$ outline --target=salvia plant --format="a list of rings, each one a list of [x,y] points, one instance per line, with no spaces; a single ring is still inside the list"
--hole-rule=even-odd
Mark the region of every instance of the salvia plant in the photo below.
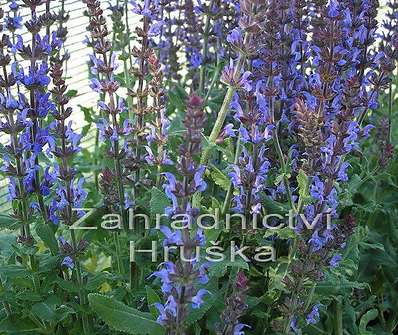
[[[398,5],[396,1],[354,0],[124,0],[111,1],[87,0],[78,2],[39,0],[14,0],[0,6],[0,193],[6,193],[0,216],[0,334],[109,335],[113,334],[186,335],[254,335],[275,334],[392,335],[398,332],[398,256],[396,126],[397,118]],[[72,24],[76,18],[87,55],[87,80],[75,87],[69,73],[77,57],[68,48]],[[96,103],[77,104],[80,87],[87,85]]]

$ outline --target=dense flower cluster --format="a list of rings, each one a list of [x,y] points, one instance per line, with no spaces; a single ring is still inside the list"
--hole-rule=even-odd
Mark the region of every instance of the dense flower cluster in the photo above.
[[[9,197],[13,204],[14,216],[21,224],[20,235],[16,238],[21,248],[28,247],[32,249],[37,248],[33,239],[32,226],[37,231],[45,229],[56,245],[55,233],[57,229],[61,229],[60,222],[70,227],[83,213],[76,210],[82,207],[87,195],[83,187],[84,179],[80,177],[80,173],[73,164],[73,158],[79,151],[80,136],[73,131],[71,116],[73,110],[67,106],[69,100],[62,67],[69,55],[61,52],[67,33],[63,26],[68,19],[62,8],[58,15],[51,13],[50,1],[46,2],[45,10],[41,7],[44,3],[33,1],[24,1],[24,7],[29,13],[23,28],[18,3],[12,0],[5,22],[5,27],[11,35],[3,34],[1,41],[1,63],[3,76],[1,78],[1,131],[10,136],[5,148],[6,152],[2,169],[9,177]],[[79,272],[77,283],[82,284],[81,270],[78,256],[83,253],[87,245],[83,239],[78,244],[75,236],[73,232],[71,245],[61,236],[61,257],[59,261],[62,267],[72,269],[77,268]],[[21,258],[20,262],[31,271],[35,271],[38,263],[35,252],[22,249],[19,253]],[[33,281],[35,289],[39,289],[40,283],[35,277]],[[56,257],[57,249],[55,244],[51,254]],[[57,21],[59,25],[53,32],[52,25]],[[26,29],[26,33],[22,35],[22,29]],[[80,301],[84,305],[83,295]]]
[[[11,172],[15,177],[10,177],[10,194],[11,200],[18,199],[23,203],[21,207],[23,222],[27,222],[29,218],[35,211],[39,212],[45,222],[53,222],[50,218],[50,209],[45,202],[45,197],[49,196],[51,188],[55,182],[55,178],[50,166],[43,166],[40,162],[40,156],[45,153],[45,147],[53,141],[49,128],[48,123],[44,121],[50,112],[54,110],[54,106],[47,91],[50,83],[48,58],[60,49],[62,43],[56,33],[42,35],[41,30],[51,25],[55,18],[47,11],[41,15],[36,14],[36,5],[32,3],[27,3],[30,9],[30,18],[26,21],[25,26],[31,37],[32,43],[28,44],[21,35],[16,33],[21,24],[17,3],[12,2],[10,6],[13,17],[8,14],[6,26],[13,36],[4,35],[2,40],[3,56],[3,72],[4,102],[2,106],[8,110],[8,114],[4,129],[11,127],[6,133],[11,134],[10,149],[12,148],[14,159],[6,159],[4,170]],[[28,67],[23,66],[22,60],[29,60]],[[36,200],[29,198],[29,194],[36,194]],[[16,120],[13,112],[18,110]],[[22,235],[22,240],[30,237]],[[14,54],[12,63],[10,53]],[[12,52],[6,53],[7,49]]]
[[[1,85],[0,106],[1,112],[0,131],[9,137],[9,144],[5,147],[6,151],[3,158],[2,170],[9,178],[9,197],[10,201],[16,201],[20,204],[19,209],[14,211],[13,215],[21,219],[22,225],[19,241],[31,244],[32,238],[28,221],[32,213],[32,210],[29,205],[30,179],[28,171],[30,170],[30,162],[24,161],[23,158],[29,150],[29,142],[28,144],[30,122],[27,117],[27,110],[24,108],[26,99],[21,95],[16,96],[15,91],[15,87],[19,85],[16,64],[13,67],[14,71],[8,74],[8,70],[12,62],[9,51],[12,46],[12,43],[8,34],[2,33],[0,47],[0,62],[2,69],[2,74],[0,78]],[[11,9],[15,12],[18,8],[14,2]],[[0,10],[0,18],[4,17],[4,11]],[[1,30],[6,28],[1,24]]]
[[[90,87],[98,96],[96,106],[82,106],[86,123],[82,135],[75,131],[70,100],[76,92],[68,91],[66,68],[71,57],[65,49],[69,17],[64,0],[59,2],[59,11],[54,14],[51,0],[12,0],[0,12],[0,131],[1,173],[6,176],[11,213],[0,217],[12,229],[18,226],[19,232],[5,255],[0,247],[0,259],[7,262],[5,270],[0,269],[0,295],[9,323],[22,318],[29,331],[58,334],[72,325],[75,334],[109,333],[108,326],[118,331],[138,332],[133,320],[121,321],[101,305],[100,298],[122,310],[122,301],[132,306],[125,311],[140,316],[142,324],[170,335],[205,333],[232,335],[252,333],[302,334],[334,322],[335,334],[343,333],[341,303],[352,293],[340,293],[332,299],[317,289],[320,282],[335,283],[360,290],[367,286],[352,278],[361,249],[387,250],[366,240],[369,229],[362,227],[368,208],[360,188],[384,172],[382,184],[397,189],[391,162],[394,158],[394,101],[397,83],[393,81],[398,59],[398,4],[389,0],[384,22],[378,22],[380,5],[377,0],[185,0],[129,0],[110,2],[106,9],[99,0],[84,0],[88,22],[86,43],[90,51],[88,58]],[[384,333],[392,333],[396,317],[383,287],[366,304],[378,304],[371,312],[351,306],[357,315],[375,316],[372,320],[380,320]],[[160,242],[169,257],[157,267],[144,257],[128,263],[127,241],[143,249],[151,242],[153,255],[167,254],[154,249],[153,242]],[[257,246],[272,248],[286,260],[280,265],[249,262],[243,255],[257,253]],[[242,256],[237,262],[220,257],[220,264],[210,264],[198,256],[202,247]],[[30,299],[26,307],[11,300],[6,290],[22,290]],[[81,149],[82,136],[95,127],[94,149]],[[162,234],[142,226],[138,216],[155,218]],[[322,324],[324,312],[334,308],[337,316]],[[49,320],[38,311],[42,305],[54,312]],[[202,228],[202,215],[205,223],[213,219],[224,225]],[[78,223],[93,231],[76,233],[72,226]],[[392,213],[377,207],[375,191],[372,206],[386,217]],[[360,318],[357,332],[371,327]],[[88,214],[81,209],[88,203],[95,208]],[[288,215],[289,226],[276,227]],[[130,21],[132,15],[138,18],[133,30]],[[377,276],[388,278],[378,265]],[[234,215],[227,228],[227,216],[231,211]],[[16,273],[27,278],[13,282]],[[239,231],[238,219],[247,225]],[[245,230],[254,221],[257,229]],[[113,241],[105,234],[113,229]],[[169,223],[177,219],[181,228]],[[85,177],[93,171],[93,180]]]
[[[152,76],[152,80],[149,84],[150,90],[149,92],[153,99],[153,104],[151,107],[151,113],[156,115],[154,119],[149,126],[149,133],[146,137],[148,144],[146,147],[147,155],[145,158],[148,164],[158,167],[158,172],[160,172],[163,165],[167,165],[172,164],[167,152],[166,148],[168,136],[168,131],[170,123],[165,114],[166,113],[165,106],[165,93],[162,87],[163,76],[163,72],[159,61],[153,53],[148,57],[149,71]],[[156,153],[152,148],[156,145]],[[160,180],[160,173],[158,176],[158,180]]]
[[[120,86],[119,82],[115,79],[115,71],[118,66],[116,60],[116,56],[112,51],[112,44],[107,38],[109,34],[103,12],[98,1],[88,0],[87,5],[90,24],[88,29],[91,34],[94,53],[90,58],[92,63],[91,72],[96,76],[91,79],[90,87],[96,92],[100,94],[102,99],[98,104],[102,116],[97,125],[100,135],[100,139],[105,140],[109,146],[108,151],[108,155],[114,160],[114,165],[113,170],[105,169],[103,175],[102,180],[104,189],[111,186],[114,179],[117,197],[117,203],[113,202],[108,198],[107,203],[121,214],[124,223],[126,221],[126,197],[124,183],[125,176],[121,162],[127,152],[123,145],[123,138],[129,133],[129,121],[122,122],[121,113],[126,112],[126,107],[124,99],[118,99],[116,93]],[[106,174],[112,175],[107,179]],[[110,195],[114,193],[106,192]]]
[[[164,185],[165,193],[172,202],[172,206],[166,210],[168,215],[182,217],[184,229],[173,231],[168,226],[163,226],[161,230],[165,236],[164,245],[176,245],[180,247],[181,257],[175,262],[166,262],[159,271],[155,271],[153,275],[161,279],[163,292],[166,298],[166,304],[156,304],[160,314],[158,321],[167,328],[170,334],[178,334],[186,330],[186,321],[189,311],[188,307],[199,308],[203,302],[203,297],[209,292],[202,288],[198,289],[198,284],[206,284],[208,280],[205,264],[200,264],[197,258],[197,247],[204,246],[205,241],[203,232],[198,228],[192,230],[194,220],[199,214],[199,209],[192,207],[192,198],[195,193],[205,191],[207,185],[203,178],[204,166],[197,164],[193,158],[201,152],[201,135],[207,119],[203,109],[203,99],[193,94],[187,101],[187,109],[184,121],[185,130],[184,141],[179,150],[180,157],[176,165],[177,171],[183,180],[177,180],[176,176],[169,172],[163,173],[168,181]]]

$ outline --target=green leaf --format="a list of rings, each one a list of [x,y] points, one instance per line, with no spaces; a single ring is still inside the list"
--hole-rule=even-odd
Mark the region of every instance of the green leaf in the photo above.
[[[49,303],[45,302],[39,302],[41,303],[37,303],[32,306],[31,312],[39,318],[44,321],[48,321],[49,322],[54,321],[56,317],[54,305],[50,305]]]
[[[0,275],[5,277],[8,278],[17,278],[22,277],[22,278],[26,277],[30,275],[28,271],[23,267],[15,265],[6,265],[0,267]]]
[[[294,239],[296,236],[296,234],[292,228],[288,227],[284,227],[280,229],[267,229],[263,237],[266,238],[274,235],[278,236],[281,240]]]
[[[41,224],[37,226],[36,231],[36,232],[41,239],[45,245],[45,246],[49,248],[52,254],[57,254],[59,250],[58,244],[53,230],[51,229],[49,225],[45,224]]]
[[[211,176],[216,185],[220,186],[223,190],[227,191],[229,189],[230,185],[230,180],[223,172],[213,165],[212,164],[211,171]]]
[[[16,219],[8,215],[0,214],[0,227],[3,229],[14,229],[19,223],[20,222]]]
[[[108,326],[118,331],[125,332],[128,334],[141,335],[161,335],[165,333],[163,328],[154,320],[151,314],[142,312],[126,305],[121,302],[106,296],[92,293],[94,294],[89,294],[88,299],[90,304],[93,309]]]
[[[218,262],[214,262],[209,269],[209,276],[211,277],[215,277],[219,278],[223,276],[226,272],[228,267],[249,270],[249,265],[242,258],[238,258],[234,261],[228,260],[228,258],[227,257],[224,261]]]
[[[290,207],[287,205],[282,204],[274,200],[269,196],[264,196],[261,198],[261,202],[264,208],[266,209],[267,213],[285,215],[290,212],[289,211]]]
[[[205,296],[204,298],[204,302],[199,309],[192,309],[191,307],[186,321],[188,325],[190,325],[196,323],[203,318],[203,317],[210,309],[216,302],[218,298],[222,298],[217,295],[212,293],[210,294]]]
[[[153,317],[158,317],[159,313],[154,304],[157,303],[161,302],[161,299],[154,289],[153,291],[153,289],[149,286],[146,286],[147,301],[148,305],[148,306]]]
[[[167,197],[164,192],[155,187],[154,186],[151,191],[150,208],[150,212],[153,217],[157,214],[164,214],[164,211],[166,207],[170,206],[170,201]]]
[[[7,154],[8,153],[4,145],[0,143],[0,154]]]
[[[22,318],[18,316],[11,315],[0,322],[0,333],[5,334],[20,334],[29,332],[31,334],[35,334],[34,331],[36,331],[40,330],[33,322],[26,318]]]
[[[90,124],[86,125],[82,128],[81,134],[82,138],[87,137],[85,136],[89,133],[91,126]]]
[[[76,293],[80,291],[79,287],[75,284],[73,282],[64,280],[65,279],[57,278],[56,283],[59,287],[68,292],[71,292]]]
[[[70,315],[75,313],[75,312],[71,307],[64,305],[62,305],[58,307],[55,312],[56,312],[56,318],[57,322],[60,322],[67,318]]]
[[[99,287],[106,281],[107,277],[106,273],[100,272],[98,273],[96,273],[89,277],[88,283],[86,284],[86,288],[88,291],[92,291],[97,289]]]
[[[378,310],[376,309],[372,309],[368,311],[361,317],[359,327],[359,331],[360,335],[373,335],[374,333],[370,331],[367,331],[366,328],[369,322],[377,318],[378,314]]]
[[[95,113],[93,108],[91,106],[90,108],[79,105],[80,108],[84,115],[84,120],[89,123],[93,123],[95,120]]]
[[[68,90],[65,95],[69,98],[72,98],[77,96],[78,92],[77,90]]]
[[[302,169],[300,169],[298,174],[296,178],[297,180],[299,191],[299,195],[301,200],[304,204],[308,204],[311,199],[311,197],[309,191],[308,177]]]

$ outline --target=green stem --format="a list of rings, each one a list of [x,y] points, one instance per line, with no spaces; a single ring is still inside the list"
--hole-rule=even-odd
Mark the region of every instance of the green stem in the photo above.
[[[16,154],[15,156],[16,166],[16,173],[18,181],[18,186],[20,195],[18,200],[18,205],[22,219],[21,234],[22,237],[26,238],[26,240],[33,239],[31,235],[30,228],[28,213],[27,194],[26,194],[23,182],[24,172],[22,161],[20,156]],[[38,277],[34,270],[35,262],[34,255],[29,255],[29,261],[33,274],[33,284],[36,292],[39,292],[40,286],[40,282]],[[11,144],[12,150],[15,154],[17,152],[18,140],[17,135],[14,131],[10,137]],[[7,119],[10,125],[13,127],[15,126],[14,118],[12,113],[9,113]],[[3,70],[4,76],[7,86],[8,82],[7,70],[5,65],[3,65]],[[7,96],[11,95],[9,88],[7,91]]]
[[[334,317],[334,335],[343,335],[343,320],[342,303],[340,297],[338,297],[334,302],[334,312],[335,316]]]
[[[120,213],[122,220],[123,227],[126,227],[128,221],[127,220],[127,214],[125,209],[124,208],[125,198],[123,181],[122,168],[119,157],[116,157],[116,155],[119,156],[119,145],[118,141],[115,141],[114,145],[115,155],[114,162],[116,174],[116,177],[118,193],[120,201],[119,205],[120,209]]]
[[[386,73],[382,72],[381,73],[377,81],[376,87],[374,88],[370,95],[370,97],[367,101],[371,101],[376,93],[377,89],[375,88],[378,87],[379,87],[381,83],[384,78],[385,74]],[[368,111],[369,111],[369,107],[367,106],[366,106],[360,115],[358,119],[358,123],[361,128],[362,126],[362,124],[366,116]]]
[[[116,256],[117,266],[119,274],[123,275],[124,273],[124,268],[122,260],[121,249],[121,245],[119,236],[119,232],[115,232],[114,237],[115,242]]]
[[[233,193],[234,187],[232,183],[230,183],[229,186],[224,202],[222,209],[222,213],[221,214],[223,218],[226,214],[229,208]],[[234,160],[234,164],[237,164],[241,151],[241,138],[240,134],[239,134],[236,145],[236,148]]]
[[[130,85],[131,84],[130,79],[128,67],[126,59],[123,59],[124,71],[125,82],[127,90],[131,88]],[[133,114],[132,97],[128,95],[127,98],[128,114],[128,118],[132,120]]]
[[[100,189],[99,184],[99,175],[97,167],[98,163],[97,153],[99,152],[99,130],[96,126],[95,141],[94,148],[95,146],[94,153],[95,156],[94,161],[95,170],[94,173],[94,182],[96,191],[99,192]]]
[[[273,132],[273,140],[278,157],[282,170],[283,176],[283,180],[284,184],[287,194],[290,207],[294,210],[295,213],[297,213],[297,209],[292,199],[292,196],[287,175],[287,166],[284,157],[279,140],[278,134],[278,130],[279,126],[277,125]]]
[[[32,273],[33,280],[33,284],[35,291],[35,292],[39,293],[40,291],[40,281],[37,273],[36,272],[37,270],[36,265],[36,261],[34,255],[29,255],[29,262]]]
[[[80,261],[79,261],[76,256],[74,260],[75,264],[75,268],[76,280],[79,287],[79,296],[80,304],[82,307],[86,305],[87,301],[86,293],[84,289],[84,286],[82,274]],[[86,335],[90,334],[90,329],[88,317],[83,313],[82,317],[81,315],[83,329],[83,333]],[[71,237],[73,250],[77,251],[77,246],[78,246],[76,237],[75,232],[72,228],[70,231],[71,233]]]
[[[211,93],[219,77],[219,75],[221,71],[221,67],[218,65],[214,73],[214,75],[209,88],[207,91],[206,95],[204,99],[204,104],[207,104],[208,101]]]
[[[388,113],[389,126],[388,129],[388,138],[390,143],[392,143],[392,133],[391,129],[392,123],[392,84],[390,81],[389,88],[389,96]]]
[[[160,165],[158,165],[157,168],[156,183],[156,188],[159,188],[160,187],[160,183],[162,170],[162,166]]]
[[[207,165],[208,160],[213,146],[214,146],[219,135],[225,120],[228,113],[230,104],[233,98],[236,88],[232,86],[230,86],[227,91],[221,108],[219,112],[213,128],[208,141],[208,145],[203,152],[201,159],[201,164]],[[242,51],[239,56],[238,62],[234,74],[235,81],[239,75],[240,76],[243,66],[246,60],[246,56]],[[245,39],[245,44],[247,44],[250,34],[246,32]]]
[[[233,96],[235,92],[235,88],[233,87],[229,87],[224,99],[224,101],[215,123],[209,138],[209,144],[204,151],[201,158],[201,164],[206,164],[208,161],[212,147],[215,144],[224,123],[226,117],[229,110],[229,106],[233,98]]]

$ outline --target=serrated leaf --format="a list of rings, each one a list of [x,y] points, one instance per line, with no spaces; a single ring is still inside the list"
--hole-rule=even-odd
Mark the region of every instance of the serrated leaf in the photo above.
[[[64,305],[60,305],[56,310],[56,318],[57,322],[60,322],[67,318],[70,314],[74,314],[75,312],[71,307]]]
[[[78,286],[73,283],[74,282],[63,280],[65,279],[58,278],[56,281],[57,285],[64,290],[68,292],[71,292],[76,293],[80,291]]]
[[[29,272],[23,267],[15,265],[6,265],[0,267],[0,275],[5,277],[8,278],[17,278],[21,277],[23,278],[29,276]]]
[[[150,286],[146,286],[146,290],[147,300],[148,306],[153,317],[157,318],[159,314],[158,310],[157,309],[154,305],[156,303],[157,303],[161,302],[161,298],[159,296]]]
[[[164,192],[155,187],[153,187],[151,191],[150,208],[151,217],[152,216],[156,216],[156,214],[164,214],[165,210],[166,207],[170,206],[170,201],[167,197]]]
[[[45,246],[49,248],[52,254],[57,254],[59,250],[58,244],[53,230],[51,229],[49,225],[45,224],[41,224],[36,227],[36,232],[43,242],[44,242]]]
[[[119,301],[106,296],[92,293],[94,294],[89,294],[88,299],[91,307],[108,326],[118,331],[125,332],[128,334],[139,335],[161,335],[165,333],[164,329],[155,321],[150,313],[145,313],[128,306]]]
[[[4,229],[14,229],[19,223],[20,222],[16,219],[8,215],[0,214],[0,227]]]
[[[212,178],[216,185],[220,186],[223,190],[227,191],[229,189],[231,181],[230,180],[227,175],[226,176],[223,172],[213,165],[211,168],[211,178]]]
[[[31,311],[32,313],[42,320],[50,322],[55,320],[56,316],[55,311],[55,306],[51,305],[46,302],[41,302],[33,305]]]
[[[35,331],[41,330],[32,321],[26,318],[22,318],[18,316],[14,316],[12,315],[0,321],[0,333],[11,334],[9,333],[20,334],[27,332],[31,334]]]
[[[209,276],[211,277],[215,277],[219,278],[223,276],[226,272],[228,267],[249,270],[249,265],[243,259],[239,258],[234,261],[229,260],[227,259],[221,262],[213,262],[209,269]]]
[[[288,227],[283,227],[285,228],[277,229],[267,229],[263,237],[266,238],[275,235],[279,237],[280,239],[285,240],[290,239],[294,239],[296,236],[295,232],[292,228]]]

